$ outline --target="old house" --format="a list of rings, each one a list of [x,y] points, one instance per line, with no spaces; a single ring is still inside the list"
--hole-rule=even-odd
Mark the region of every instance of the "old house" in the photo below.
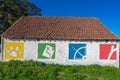
[[[3,61],[7,61],[12,59],[19,60],[31,60],[40,61],[48,63],[63,64],[70,65],[74,64],[79,65],[87,65],[91,64],[108,65],[119,67],[119,38],[106,27],[104,26],[98,18],[80,17],[67,17],[47,16],[23,16],[2,35],[2,56]]]

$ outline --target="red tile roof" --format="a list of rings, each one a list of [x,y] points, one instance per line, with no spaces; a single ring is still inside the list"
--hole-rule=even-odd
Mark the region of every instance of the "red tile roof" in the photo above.
[[[11,39],[39,39],[56,40],[119,40],[119,38],[109,30],[102,24],[98,18],[79,17],[60,17],[53,16],[23,16],[12,26],[3,34],[3,37]]]

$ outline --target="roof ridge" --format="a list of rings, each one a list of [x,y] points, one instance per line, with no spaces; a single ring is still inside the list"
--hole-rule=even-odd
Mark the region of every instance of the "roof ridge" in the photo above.
[[[23,16],[26,17],[64,17],[77,18],[94,18],[99,20],[99,18],[97,17],[93,17],[81,16]]]

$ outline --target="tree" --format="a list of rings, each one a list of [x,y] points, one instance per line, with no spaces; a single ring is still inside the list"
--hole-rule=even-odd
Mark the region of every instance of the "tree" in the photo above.
[[[4,31],[14,23],[19,17],[24,16],[28,16],[30,15],[35,16],[33,15],[37,16],[41,16],[41,9],[37,7],[33,4],[31,3],[27,0],[0,0],[0,30],[3,30]]]

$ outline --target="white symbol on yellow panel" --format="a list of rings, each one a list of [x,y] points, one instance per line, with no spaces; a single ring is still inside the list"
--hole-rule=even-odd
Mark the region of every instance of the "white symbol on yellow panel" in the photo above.
[[[22,53],[22,51],[19,51],[19,47],[17,46],[14,51],[12,46],[10,46],[9,50],[6,50],[6,53],[10,55],[11,56],[12,56],[16,57],[17,55],[20,56]],[[16,53],[18,52],[18,54]]]
[[[6,42],[5,51],[5,58],[23,58],[24,52],[24,44],[22,43],[16,43],[12,42],[10,43],[9,41],[7,44]]]

